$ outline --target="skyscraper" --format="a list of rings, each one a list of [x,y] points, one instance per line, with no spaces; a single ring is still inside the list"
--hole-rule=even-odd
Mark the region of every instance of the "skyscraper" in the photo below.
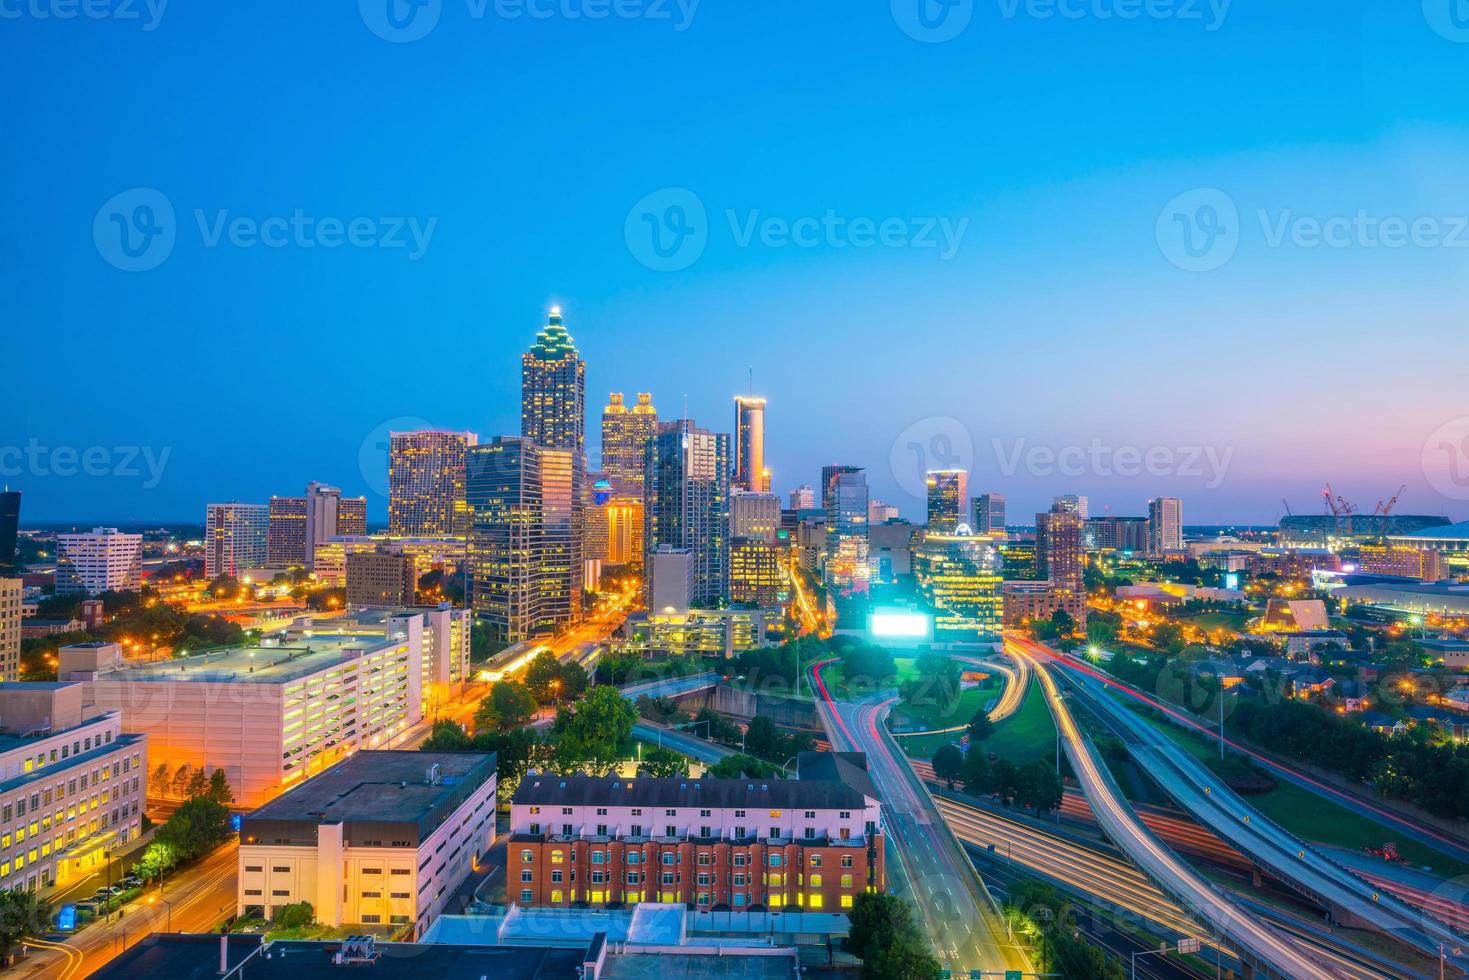
[[[342,498],[340,489],[317,482],[311,482],[300,497],[272,497],[269,503],[267,542],[267,564],[273,568],[300,566],[310,569],[313,565],[316,547],[336,536],[366,535],[366,501],[364,497]]]
[[[781,524],[781,511],[779,498],[775,494],[734,491],[730,499],[730,538],[758,538],[774,545]]]
[[[1036,515],[1036,552],[1037,572],[1041,578],[1050,580],[1054,586],[1079,593],[1083,585],[1083,520],[1078,512],[1060,509],[1059,503],[1050,511]]]
[[[766,473],[764,452],[766,399],[753,396],[736,396],[735,469],[735,486],[751,492],[764,492],[766,488]]]
[[[56,593],[61,594],[84,593],[94,595],[110,591],[138,591],[142,584],[141,563],[142,535],[122,533],[118,529],[98,527],[87,533],[61,534],[57,536],[58,547],[56,581]]]
[[[12,682],[20,680],[20,657],[21,645],[23,584],[21,579],[0,576],[0,682]]]
[[[935,609],[935,631],[945,638],[968,642],[995,642],[1000,641],[1003,627],[1002,558],[997,542],[988,535],[950,534],[927,530],[919,534],[912,553],[913,572],[923,596]]]
[[[602,469],[616,494],[632,493],[641,496],[647,458],[647,445],[657,429],[657,414],[649,393],[638,393],[636,405],[628,409],[621,393],[612,393],[602,415]]]
[[[692,603],[697,606],[713,606],[728,598],[730,459],[730,436],[698,428],[690,419],[661,424],[649,446],[645,501],[645,546],[649,552],[665,546],[691,552]]]
[[[464,462],[466,450],[479,442],[475,432],[428,431],[391,433],[389,461],[389,535],[406,537],[463,537],[468,531],[468,512],[465,499]]]
[[[476,621],[496,643],[513,643],[551,630],[571,620],[580,610],[582,578],[580,508],[572,506],[583,491],[580,451],[543,449],[527,438],[508,436],[468,449],[466,456],[466,493],[471,519],[467,550],[469,604]]]
[[[1053,511],[1074,513],[1079,515],[1083,521],[1089,519],[1089,498],[1084,495],[1070,494],[1056,497],[1053,504]]]
[[[1182,502],[1180,498],[1160,497],[1149,501],[1148,549],[1150,555],[1160,557],[1169,552],[1181,550],[1183,546],[1182,527]]]
[[[18,569],[17,550],[18,523],[21,493],[7,489],[0,491],[0,576],[14,575]]]
[[[927,527],[940,534],[953,534],[964,521],[964,514],[967,497],[967,473],[962,470],[929,471],[926,478],[927,494]]]
[[[860,467],[848,466],[823,466],[823,501],[826,511],[825,578],[843,595],[866,594],[870,580],[868,526],[869,495],[865,475]]]
[[[210,580],[220,575],[240,576],[245,570],[264,567],[267,563],[268,546],[269,507],[263,504],[224,503],[207,505],[205,535],[205,573]]]
[[[584,453],[585,381],[585,363],[579,356],[573,340],[563,326],[560,307],[553,307],[547,324],[540,332],[530,350],[522,355],[521,434],[542,448],[575,450]]]
[[[975,534],[1006,536],[1005,497],[999,494],[990,493],[977,496],[973,500],[972,528]]]
[[[791,510],[807,510],[815,508],[815,492],[812,487],[803,485],[791,491],[789,495],[789,506]]]

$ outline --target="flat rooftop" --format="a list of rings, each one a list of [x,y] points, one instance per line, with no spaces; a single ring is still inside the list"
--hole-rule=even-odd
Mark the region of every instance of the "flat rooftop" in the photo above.
[[[99,675],[99,679],[132,682],[221,682],[271,684],[286,683],[324,670],[341,661],[348,650],[370,650],[387,643],[386,639],[369,636],[346,636],[324,632],[310,637],[273,646],[247,646],[233,647],[166,661],[142,664],[130,664]]]
[[[604,980],[784,980],[795,977],[796,958],[782,955],[761,955],[657,954],[629,954],[609,955],[600,977]]]
[[[495,753],[399,751],[360,751],[244,817],[241,834],[249,834],[250,825],[264,823],[387,823],[418,824],[422,829],[440,814],[446,815],[496,772]],[[427,770],[437,763],[439,782],[431,784],[426,780]]]
[[[90,976],[96,980],[132,980],[138,976],[155,980],[217,980],[220,944],[218,935],[187,935],[158,933],[149,935],[124,953],[100,968]],[[259,935],[231,935],[228,940],[227,964],[232,968],[259,949],[262,941]]]

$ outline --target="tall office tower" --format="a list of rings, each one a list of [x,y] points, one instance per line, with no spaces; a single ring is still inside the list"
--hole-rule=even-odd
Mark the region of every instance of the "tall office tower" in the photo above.
[[[10,491],[8,488],[0,492],[0,576],[13,575],[18,571],[17,550],[18,524],[21,494],[19,491]]]
[[[1062,505],[1058,504],[1050,512],[1037,514],[1036,561],[1038,575],[1043,579],[1049,579],[1054,586],[1079,592],[1083,585],[1083,518],[1075,511],[1057,509]]]
[[[972,527],[974,534],[1006,536],[1005,497],[999,494],[989,493],[973,498]]]
[[[220,575],[240,576],[245,570],[264,567],[267,563],[268,546],[269,506],[261,504],[224,503],[207,505],[205,535],[205,573],[210,580]]]
[[[464,460],[467,449],[478,444],[478,437],[474,432],[429,431],[391,433],[389,459],[389,535],[405,537],[462,537],[468,532],[468,518],[464,482]]]
[[[84,593],[94,595],[110,591],[138,591],[142,584],[141,562],[142,534],[124,534],[117,529],[98,527],[89,532],[58,535],[56,590],[58,594]]]
[[[20,679],[20,662],[23,584],[21,579],[16,578],[0,577],[0,682],[14,682]]]
[[[1140,517],[1107,516],[1087,519],[1084,528],[1084,545],[1091,549],[1138,553],[1145,553],[1148,548],[1147,535],[1148,519]]]
[[[730,488],[730,436],[698,428],[691,419],[661,424],[649,446],[645,501],[645,546],[651,552],[663,546],[690,550],[692,557],[692,603],[697,606],[713,606],[727,598]]]
[[[791,491],[789,497],[789,509],[796,511],[814,509],[816,505],[815,500],[815,490],[809,486],[801,486]]]
[[[773,545],[781,525],[781,511],[779,498],[775,494],[734,491],[730,498],[730,538],[757,538]]]
[[[588,473],[586,478],[587,488],[584,510],[583,557],[585,561],[607,561],[610,547],[610,512],[612,493],[610,482],[603,473]]]
[[[476,621],[496,643],[514,643],[551,630],[571,620],[580,609],[582,580],[580,508],[574,506],[584,479],[579,451],[543,449],[524,437],[497,437],[489,443],[470,448],[466,454],[466,492],[471,518],[467,550],[469,604]]]
[[[747,537],[733,536],[730,545],[730,565],[729,586],[731,603],[738,605],[773,606],[778,603],[784,582],[781,572],[780,552],[772,542],[762,537]]]
[[[606,508],[607,534],[607,564],[625,565],[633,569],[641,569],[644,564],[644,502],[642,496],[621,495],[612,497]]]
[[[267,565],[272,568],[285,568],[306,565],[306,498],[297,496],[291,497],[272,496],[268,505]]]
[[[751,492],[764,492],[767,477],[764,455],[766,399],[754,396],[736,396],[735,471],[735,486]]]
[[[584,453],[585,381],[585,363],[579,356],[573,340],[562,325],[560,307],[553,307],[546,327],[541,330],[530,350],[522,355],[521,435],[545,449],[568,449]]]
[[[1149,554],[1160,557],[1169,552],[1182,550],[1183,544],[1182,500],[1178,498],[1160,497],[1149,500]]]
[[[1003,625],[1002,556],[996,541],[988,535],[948,534],[928,530],[920,533],[912,552],[913,571],[922,594],[935,610],[935,630],[941,637],[968,642],[998,642],[1001,638]]]
[[[868,526],[869,495],[865,475],[860,467],[846,466],[823,467],[823,496],[826,512],[825,578],[844,595],[867,593],[870,580]]]
[[[647,601],[650,614],[655,616],[680,615],[687,613],[691,607],[694,588],[694,560],[692,552],[686,548],[677,548],[667,545],[662,545],[649,550],[647,557]]]
[[[1089,518],[1089,500],[1087,496],[1071,494],[1055,497],[1053,504],[1053,511],[1066,512],[1078,514],[1084,522]]]
[[[343,498],[340,489],[317,482],[311,482],[300,497],[272,497],[269,506],[267,541],[267,564],[273,568],[300,566],[310,569],[313,565],[316,547],[338,536],[360,536],[366,534],[366,501],[365,497]]]
[[[335,531],[316,543],[321,543],[335,536],[359,536],[367,534],[367,503],[365,497],[339,497],[337,507],[337,521]]]
[[[628,409],[621,393],[612,393],[602,416],[602,468],[617,493],[641,495],[646,465],[647,445],[657,429],[657,414],[649,393],[638,393],[636,405]]]
[[[941,534],[953,534],[964,521],[967,499],[967,472],[962,470],[929,471],[926,478],[927,494],[927,525],[929,529]]]
[[[895,506],[872,498],[869,502],[868,519],[869,527],[874,527],[885,523],[891,520],[900,520],[900,510]]]

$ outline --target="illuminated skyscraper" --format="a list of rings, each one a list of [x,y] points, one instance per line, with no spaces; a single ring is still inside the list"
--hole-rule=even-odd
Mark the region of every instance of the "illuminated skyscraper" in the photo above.
[[[1049,580],[1054,586],[1080,593],[1083,585],[1083,518],[1075,511],[1060,509],[1059,502],[1051,511],[1037,515],[1036,559],[1039,577]]]
[[[1150,555],[1160,557],[1168,552],[1181,550],[1183,546],[1182,527],[1182,502],[1180,498],[1160,497],[1149,501],[1148,551]]]
[[[730,435],[697,428],[691,419],[661,424],[649,447],[645,502],[645,546],[649,553],[663,546],[691,552],[692,580],[691,602],[697,606],[715,606],[728,598],[730,464]]]
[[[870,581],[868,526],[869,493],[865,475],[860,467],[846,466],[823,466],[823,501],[826,511],[825,577],[842,595],[866,594]]]
[[[269,503],[267,565],[277,568],[297,566],[312,567],[316,547],[337,536],[357,536],[366,534],[366,501],[363,497],[343,498],[340,489],[314,481],[306,487],[303,497],[272,497]]]
[[[815,490],[809,486],[802,486],[790,491],[789,497],[789,508],[796,511],[813,509],[816,505],[815,500]]]
[[[751,492],[765,492],[767,477],[764,453],[766,399],[752,396],[736,396],[735,469],[735,486]]]
[[[1069,494],[1054,498],[1053,510],[1059,512],[1066,512],[1078,514],[1083,521],[1089,519],[1089,498],[1084,495]]]
[[[615,493],[642,495],[646,466],[647,446],[657,429],[657,414],[649,393],[638,393],[636,405],[628,409],[621,393],[612,393],[602,415],[602,468]]]
[[[912,555],[914,574],[924,597],[935,609],[935,630],[941,637],[970,642],[995,642],[1000,640],[1003,625],[1002,560],[997,538],[962,533],[948,534],[928,530],[919,534]]]
[[[466,494],[471,516],[467,551],[469,604],[476,621],[498,643],[512,643],[550,631],[576,617],[580,612],[582,587],[581,508],[574,506],[582,492],[581,454],[574,450],[543,449],[524,437],[498,437],[487,444],[469,448],[466,454]]]
[[[926,478],[927,490],[927,525],[929,529],[941,534],[953,534],[964,521],[964,515],[967,498],[967,473],[962,470],[929,471]]]
[[[1003,495],[991,493],[973,497],[973,509],[971,527],[975,534],[983,535],[988,534],[997,535],[1003,538],[1006,534],[1005,499]]]
[[[0,492],[0,576],[13,575],[18,569],[17,552],[18,523],[21,498],[20,491],[10,491],[8,488]]]
[[[205,536],[205,575],[211,580],[220,575],[240,576],[246,570],[265,567],[267,560],[267,536],[269,520],[269,508],[263,504],[207,504]]]
[[[730,534],[732,538],[757,538],[773,544],[781,525],[781,510],[779,498],[775,494],[738,491],[731,493],[730,504]]]
[[[729,586],[731,603],[739,605],[771,606],[778,603],[783,589],[784,580],[781,575],[780,553],[776,546],[764,537],[737,537],[731,537]]]
[[[465,497],[465,454],[468,448],[478,444],[478,436],[473,432],[427,431],[391,433],[389,461],[389,535],[405,537],[461,537],[467,533],[469,518]]]
[[[522,355],[522,377],[521,434],[542,448],[575,450],[584,453],[585,381],[585,363],[579,356],[572,339],[563,326],[560,307],[553,307],[546,327],[542,329],[530,350]]]

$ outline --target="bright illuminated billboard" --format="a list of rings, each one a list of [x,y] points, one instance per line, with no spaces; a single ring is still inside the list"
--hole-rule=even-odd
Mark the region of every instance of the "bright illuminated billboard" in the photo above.
[[[875,638],[897,638],[922,639],[931,635],[932,629],[931,617],[925,614],[912,612],[874,612],[869,619],[869,632]]]

